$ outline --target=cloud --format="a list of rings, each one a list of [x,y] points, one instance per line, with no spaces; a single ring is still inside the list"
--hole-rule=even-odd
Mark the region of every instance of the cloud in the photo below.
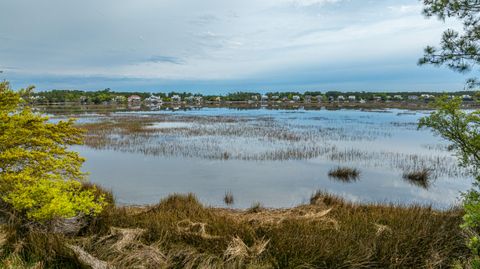
[[[126,78],[143,80],[176,81],[181,85],[181,81],[233,81],[251,86],[260,76],[274,84],[279,81],[279,73],[284,85],[305,85],[298,80],[315,80],[323,70],[333,72],[332,77],[338,78],[338,84],[342,85],[341,77],[361,80],[352,66],[366,65],[375,67],[361,79],[362,84],[374,74],[385,69],[386,65],[398,64],[400,59],[411,59],[412,64],[404,67],[412,73],[417,71],[416,58],[420,57],[424,46],[438,43],[442,30],[448,26],[436,20],[426,20],[420,13],[421,7],[416,0],[236,0],[229,1],[215,0],[196,1],[192,0],[128,0],[119,2],[114,0],[95,1],[91,0],[78,1],[46,0],[41,2],[33,0],[0,1],[0,41],[0,66],[15,66],[15,70],[6,70],[5,74],[21,79],[55,76],[73,77]],[[381,83],[387,87],[391,83],[400,83],[392,79]],[[287,70],[300,70],[290,77]],[[372,87],[379,87],[378,82],[370,80]],[[438,73],[431,71],[431,78],[436,77]],[[22,16],[29,20],[17,20]],[[300,74],[310,74],[310,78]]]
[[[177,57],[167,56],[155,55],[157,56],[153,56],[146,60],[146,62],[159,63],[163,63],[180,64],[184,64],[185,62],[181,59]]]

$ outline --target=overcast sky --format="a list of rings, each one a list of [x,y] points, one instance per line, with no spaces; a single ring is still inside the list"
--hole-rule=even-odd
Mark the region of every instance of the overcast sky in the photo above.
[[[39,89],[100,89],[162,91],[178,89],[209,93],[218,93],[237,90],[370,90],[462,90],[466,78],[445,68],[421,67],[416,65],[424,46],[438,44],[442,31],[449,27],[456,27],[455,22],[444,23],[433,18],[427,19],[421,14],[422,2],[415,0],[162,0],[87,0],[77,1],[55,0],[1,0],[0,5],[0,70],[4,71],[0,78],[10,80],[15,88],[35,83]]]

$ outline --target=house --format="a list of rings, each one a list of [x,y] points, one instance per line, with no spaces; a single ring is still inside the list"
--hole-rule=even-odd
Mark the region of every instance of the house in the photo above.
[[[268,102],[269,98],[267,95],[262,95],[261,97],[261,101],[264,102]]]
[[[320,103],[323,101],[323,96],[322,95],[318,95],[317,97],[316,95],[317,102]]]
[[[406,98],[408,98],[408,100],[415,101],[419,99],[420,98],[416,95],[410,95]]]
[[[334,100],[334,97],[332,96],[328,96],[328,100],[331,104]]]
[[[152,95],[144,100],[147,103],[155,104],[160,103],[162,103],[162,98],[158,96],[156,96],[152,94]]]
[[[423,99],[432,99],[435,97],[433,95],[425,94],[421,94],[420,98],[421,97]]]
[[[282,99],[282,101],[287,102],[289,101],[289,98],[286,96],[285,95]]]
[[[393,98],[395,100],[403,100],[403,97],[400,95],[394,95]]]
[[[361,104],[365,104],[367,102],[363,99],[359,99],[361,100],[359,101]]]
[[[175,103],[177,103],[181,102],[182,99],[181,98],[179,95],[174,95],[171,97],[171,101]]]
[[[256,95],[252,95],[251,98],[251,100],[256,101],[258,101],[258,96]]]
[[[462,100],[465,101],[472,101],[473,100],[471,96],[469,95],[462,95]]]
[[[378,102],[382,101],[382,97],[380,96],[373,96],[373,100]]]
[[[221,97],[217,96],[219,97],[215,97],[214,100],[216,102],[221,102]]]
[[[300,96],[296,95],[295,95],[292,97],[293,101],[298,102],[296,101],[300,101]]]
[[[185,98],[185,102],[186,101],[189,103],[193,103],[195,98],[193,97],[195,96],[189,96]]]
[[[141,97],[137,95],[132,95],[130,96],[129,96],[127,100],[128,100],[128,103],[137,103],[141,102]]]
[[[312,96],[308,95],[305,95],[304,98],[304,102],[307,103],[311,103]]]
[[[348,100],[352,102],[356,101],[356,96],[352,95],[350,96],[348,96]]]
[[[341,102],[345,101],[345,97],[341,95],[337,97],[337,99],[340,103]]]
[[[198,104],[203,103],[203,97],[201,96],[198,96],[194,97],[195,104],[196,103]]]
[[[119,95],[114,97],[114,102],[119,103],[123,103],[127,101],[127,98],[124,96]]]
[[[274,95],[276,96],[272,96],[271,99],[275,101],[279,100],[280,99],[278,95]]]

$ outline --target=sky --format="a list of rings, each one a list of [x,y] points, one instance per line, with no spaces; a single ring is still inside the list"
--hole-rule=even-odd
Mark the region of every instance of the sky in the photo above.
[[[373,91],[462,90],[468,76],[456,73],[444,67],[418,66],[417,61],[422,56],[425,45],[438,45],[443,31],[448,28],[458,29],[458,22],[452,21],[443,22],[433,18],[427,19],[421,14],[422,4],[419,0],[172,0],[88,0],[76,1],[54,0],[1,0],[0,5],[0,71],[0,79],[9,80],[15,88],[35,84],[39,90],[60,89],[95,90],[109,88],[114,90],[162,92],[175,90],[208,93],[221,93],[244,90],[259,91],[287,90],[304,91],[310,90]]]

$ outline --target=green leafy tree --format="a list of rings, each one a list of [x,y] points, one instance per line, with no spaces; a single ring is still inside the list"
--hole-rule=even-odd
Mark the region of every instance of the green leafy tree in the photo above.
[[[480,228],[480,111],[468,112],[461,110],[461,98],[455,98],[450,101],[445,97],[437,101],[438,110],[434,112],[428,117],[421,119],[419,127],[430,127],[438,134],[452,143],[451,147],[459,158],[460,164],[470,169],[476,179],[473,188],[463,195],[463,206],[465,211],[463,228],[471,234],[468,245],[474,256],[470,267],[480,268],[480,238],[479,234]],[[461,33],[451,29],[446,30],[443,34],[439,48],[431,46],[426,47],[424,56],[419,60],[419,64],[432,64],[436,66],[446,65],[455,71],[464,73],[471,71],[474,66],[480,63],[480,1],[476,0],[424,0],[424,14],[429,17],[436,16],[443,21],[449,17],[458,19],[463,23],[463,29]],[[477,79],[468,79],[469,86],[473,87],[478,84]]]
[[[44,222],[59,218],[68,218],[83,215],[93,215],[99,213],[105,205],[103,196],[95,195],[95,189],[86,189],[81,186],[85,176],[80,169],[84,159],[77,153],[69,150],[70,145],[82,144],[82,132],[73,126],[75,120],[62,121],[52,124],[47,117],[35,113],[26,105],[25,101],[32,92],[33,87],[16,92],[11,89],[8,82],[0,82],[0,202],[17,216],[29,221]]]

